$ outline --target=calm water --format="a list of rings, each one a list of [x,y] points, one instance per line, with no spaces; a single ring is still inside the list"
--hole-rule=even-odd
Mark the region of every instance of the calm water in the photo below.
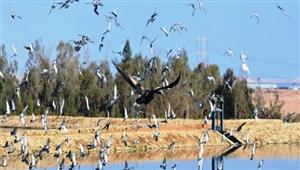
[[[268,158],[263,160],[265,161],[261,170],[300,170],[300,159],[276,159]],[[223,169],[234,170],[251,170],[258,169],[258,164],[260,160],[253,160],[251,161],[243,159],[235,158],[225,158],[223,162]],[[198,170],[198,165],[197,160],[167,160],[167,169],[171,169],[175,162],[177,165],[176,170]],[[128,163],[130,167],[134,167],[134,170],[156,170],[160,168],[161,161],[132,161]],[[103,169],[112,170],[122,170],[124,167],[124,163],[120,163],[116,164],[112,163],[108,165]],[[203,166],[203,170],[208,170],[212,169],[212,159],[204,159]],[[94,165],[83,165],[79,168],[74,169],[87,170],[92,170],[96,168],[96,164]],[[48,168],[48,170],[56,170],[56,168]]]
[[[261,170],[300,170],[300,145],[269,145],[257,149],[254,159],[250,161],[249,158],[252,148],[251,146],[245,150],[241,148],[227,156],[220,157],[220,151],[215,147],[204,147],[204,151],[203,170],[216,170],[218,166],[214,168],[212,167],[212,163],[219,164],[221,158],[223,158],[223,170],[253,170],[258,169],[258,163],[264,158],[264,163]],[[123,170],[124,168],[125,160],[127,160],[130,167],[134,167],[134,170],[159,170],[163,159],[165,156],[167,159],[167,169],[172,169],[171,167],[176,163],[177,165],[176,170],[198,170],[198,160],[197,162],[198,149],[177,149],[173,151],[157,150],[159,151],[150,151],[146,153],[112,153],[109,158],[109,164],[104,167],[104,170]],[[77,159],[80,166],[73,169],[75,170],[95,170],[98,157],[97,154],[89,156],[87,160]],[[43,160],[37,169],[40,170],[56,170],[55,160],[52,157],[47,160]],[[15,162],[10,162],[12,166],[5,168],[10,170],[19,169],[22,164],[14,166]],[[68,169],[69,161],[65,161],[65,169]]]

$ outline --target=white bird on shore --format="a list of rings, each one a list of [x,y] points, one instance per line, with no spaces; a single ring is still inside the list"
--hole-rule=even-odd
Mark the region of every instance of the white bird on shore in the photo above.
[[[201,140],[203,143],[207,143],[209,140],[209,136],[207,131],[204,131],[202,137],[201,136]]]
[[[158,125],[155,114],[152,114],[152,119],[153,117],[155,127],[158,128]]]
[[[0,166],[4,167],[8,166],[8,164],[7,157],[5,156],[1,156],[1,162]]]
[[[156,142],[157,140],[158,142],[159,135],[160,135],[158,127],[156,129],[155,127],[154,135],[153,136]]]
[[[7,116],[11,114],[11,111],[10,106],[8,101],[6,99],[6,111],[5,115]]]
[[[127,148],[128,145],[128,135],[127,135],[125,130],[124,130],[122,135],[121,138],[122,141]]]
[[[61,144],[57,144],[55,150],[55,152],[54,157],[58,157],[57,158],[61,156],[62,156],[62,147],[61,149],[62,145]]]
[[[23,126],[25,125],[25,118],[24,117],[27,111],[28,107],[28,105],[27,105],[20,114],[19,118],[20,116],[20,120]]]
[[[67,130],[65,119],[64,118],[61,122],[59,129],[59,131],[63,130],[63,133],[67,133],[68,128]]]
[[[87,155],[87,154],[82,145],[81,144],[77,145],[79,146],[80,152],[80,157],[84,158],[85,159]]]
[[[251,18],[255,18],[256,19],[256,23],[259,24],[260,20],[259,19],[259,14],[258,13],[254,13],[249,16]]]
[[[98,130],[95,132],[95,137],[94,138],[99,145],[100,145],[101,132]]]
[[[255,107],[253,113],[254,119],[255,117],[255,119],[257,123],[259,119],[258,118],[259,111],[257,107]]]
[[[204,120],[203,124],[206,125],[210,122],[209,121],[206,115],[204,116]]]
[[[35,119],[35,115],[32,111],[32,116],[30,122],[33,123],[34,123],[36,118]]]
[[[250,144],[250,129],[248,127],[246,135],[246,139],[245,144]]]
[[[47,116],[48,110],[47,108],[45,112],[47,113],[45,114],[46,113],[42,114],[41,116],[41,120],[42,126],[45,132],[49,131],[48,130],[48,123]]]
[[[75,153],[72,153],[71,157],[72,167],[77,166],[77,163]]]
[[[169,118],[174,119],[176,118],[176,115],[173,109],[172,109],[171,113],[171,117]]]
[[[32,170],[36,168],[36,161],[34,155],[35,154],[31,154],[31,162],[29,166],[29,169]]]

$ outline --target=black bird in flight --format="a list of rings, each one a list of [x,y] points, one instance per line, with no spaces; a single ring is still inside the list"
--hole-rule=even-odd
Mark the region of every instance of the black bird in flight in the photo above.
[[[129,74],[125,71],[117,64],[113,61],[112,62],[125,81],[130,84],[131,87],[135,89],[136,94],[139,94],[137,100],[136,98],[136,103],[139,104],[147,104],[151,102],[154,98],[155,94],[162,94],[162,90],[167,89],[173,88],[174,87],[179,83],[181,76],[181,71],[175,81],[166,86],[157,87],[153,89],[147,89],[142,86],[138,81],[134,79],[132,75]]]
[[[154,12],[147,21],[146,26],[147,26],[151,23],[153,23],[156,19],[156,18],[158,15],[157,11],[156,13],[156,8]]]

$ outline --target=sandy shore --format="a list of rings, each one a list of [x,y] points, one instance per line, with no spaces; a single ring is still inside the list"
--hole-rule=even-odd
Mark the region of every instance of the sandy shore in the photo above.
[[[112,145],[113,151],[125,150],[132,151],[140,150],[143,151],[148,151],[152,149],[167,148],[172,141],[176,142],[175,147],[182,148],[190,148],[198,146],[197,140],[201,138],[203,131],[208,130],[209,136],[209,142],[205,145],[222,146],[226,147],[230,144],[226,142],[221,142],[221,136],[210,129],[210,124],[206,126],[202,126],[203,120],[190,120],[176,119],[169,122],[168,124],[160,123],[160,139],[156,142],[153,138],[154,130],[145,126],[149,123],[148,119],[144,119],[140,120],[140,123],[143,127],[137,130],[136,127],[136,119],[129,119],[125,122],[121,119],[111,119],[111,122],[109,130],[104,130],[101,135],[101,142],[105,142],[111,135],[113,140]],[[41,128],[41,123],[39,119],[34,123],[29,123],[30,117],[26,117],[27,124],[23,127],[18,127],[18,135],[24,135],[26,130],[31,151],[36,151],[42,148],[48,137],[51,141],[52,154],[57,143],[64,143],[62,147],[63,151],[66,152],[70,149],[79,151],[78,146],[79,143],[84,146],[89,143],[91,139],[93,139],[95,131],[105,125],[106,120],[97,118],[71,117],[66,117],[66,125],[68,129],[68,132],[64,134],[58,130],[59,125],[62,118],[51,116],[49,118],[49,130],[47,134]],[[252,141],[257,137],[258,145],[275,144],[283,144],[300,143],[300,123],[290,123],[287,129],[284,127],[284,123],[280,120],[261,120],[257,122],[251,119],[247,120],[225,120],[225,129],[236,129],[241,123],[245,121],[246,124],[241,131],[246,134],[246,130],[250,128],[250,140]],[[1,136],[0,142],[3,147],[5,141],[12,141],[14,137],[10,136],[11,127],[15,125],[20,125],[18,117],[10,117],[7,122],[1,124],[0,136]],[[121,139],[124,129],[128,136],[129,146],[125,147]],[[69,137],[73,139],[70,145],[65,144],[64,140]],[[20,144],[15,144],[16,150],[15,154],[19,154]],[[0,148],[1,155],[6,154],[5,148]],[[243,141],[245,140],[245,135],[241,138],[239,134],[234,134]],[[133,140],[138,140],[141,144],[132,144]],[[96,123],[100,120],[99,127]]]

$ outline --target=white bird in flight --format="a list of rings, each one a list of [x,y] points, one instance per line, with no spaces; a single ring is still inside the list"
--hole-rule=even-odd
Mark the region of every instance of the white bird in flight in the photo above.
[[[248,61],[248,56],[242,51],[244,50],[241,50],[240,59],[244,62],[242,63],[246,63],[247,59]]]
[[[89,104],[89,100],[87,96],[85,96],[86,105],[88,112],[90,109]]]
[[[11,44],[12,49],[13,51],[13,53],[12,57],[16,57],[18,54],[16,48],[14,44]]]
[[[205,14],[206,12],[204,5],[203,0],[198,0],[198,2],[199,10],[204,12]]]
[[[249,16],[251,18],[255,18],[256,19],[256,23],[259,24],[260,20],[259,17],[259,13],[254,13]]]
[[[249,76],[250,74],[250,72],[249,67],[247,63],[243,63],[242,66],[242,70],[248,74]]]
[[[216,84],[215,78],[212,76],[207,76],[207,80],[209,81],[213,81],[214,84]]]
[[[122,121],[126,121],[128,118],[128,113],[126,107],[124,107],[124,120]]]
[[[65,102],[65,101],[64,97],[61,101],[60,106],[60,115],[64,114],[63,113],[63,110]]]
[[[228,49],[227,49],[223,55],[224,56],[233,57],[234,55],[234,53],[232,49],[230,48]]]
[[[277,7],[281,12],[282,10],[283,15],[286,16],[290,21],[291,19],[289,15],[288,16],[288,11],[280,6],[278,4]]]
[[[4,76],[2,72],[0,70],[0,78],[4,78]]]

